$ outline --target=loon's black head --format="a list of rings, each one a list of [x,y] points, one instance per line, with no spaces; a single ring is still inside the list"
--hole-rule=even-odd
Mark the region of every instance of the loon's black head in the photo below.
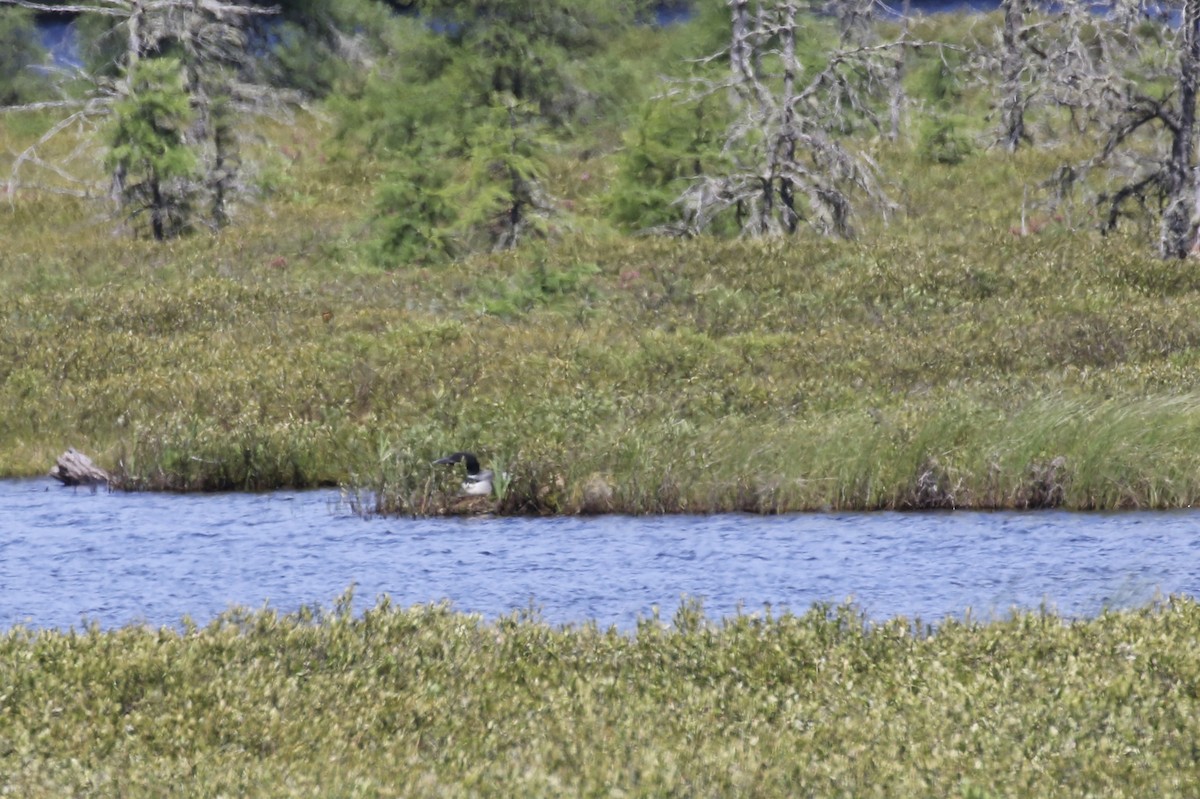
[[[493,489],[493,472],[489,470],[482,470],[476,456],[470,452],[456,452],[434,461],[433,464],[456,464],[461,462],[465,463],[467,476],[462,485],[462,493],[469,496],[486,496],[491,494]]]
[[[465,462],[468,475],[476,475],[480,473],[480,464],[474,453],[461,451],[450,454],[442,458],[435,460],[433,464],[456,464],[461,462]]]

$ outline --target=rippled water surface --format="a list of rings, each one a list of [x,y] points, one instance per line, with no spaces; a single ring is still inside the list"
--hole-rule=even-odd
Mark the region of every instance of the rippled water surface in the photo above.
[[[203,495],[124,494],[65,489],[48,480],[0,481],[0,630],[16,625],[65,628],[93,621],[107,628],[135,622],[174,626],[186,615],[202,624],[232,606],[292,611],[305,604],[327,607],[353,583],[359,610],[384,593],[401,606],[449,599],[457,609],[492,617],[533,607],[552,623],[596,622],[628,629],[658,608],[669,619],[684,597],[699,598],[713,618],[769,606],[801,612],[816,602],[855,601],[874,619],[900,615],[932,622],[966,611],[984,618],[1045,604],[1077,616],[1149,602],[1159,593],[1200,594],[1200,512],[1103,514],[1009,513],[870,514],[629,518],[361,520],[340,505],[337,492]]]

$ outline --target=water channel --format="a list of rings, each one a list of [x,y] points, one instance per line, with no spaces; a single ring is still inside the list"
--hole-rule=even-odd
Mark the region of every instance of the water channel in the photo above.
[[[0,631],[16,626],[68,629],[94,622],[107,629],[133,623],[176,626],[187,616],[201,625],[233,606],[291,612],[306,604],[328,608],[353,584],[357,611],[372,605],[385,593],[400,607],[449,600],[454,608],[493,617],[534,608],[550,623],[615,625],[626,631],[658,610],[667,621],[685,598],[700,600],[712,619],[765,608],[803,612],[816,603],[854,601],[872,619],[902,616],[931,623],[969,611],[974,618],[1006,617],[1013,609],[1049,607],[1072,617],[1145,604],[1165,594],[1200,595],[1200,511],[1079,514],[1066,512],[801,515],[455,519],[361,518],[352,515],[336,491],[203,495],[125,494],[62,488],[49,479],[0,481]]]

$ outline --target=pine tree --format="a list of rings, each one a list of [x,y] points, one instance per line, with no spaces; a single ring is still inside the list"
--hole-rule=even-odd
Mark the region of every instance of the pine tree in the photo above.
[[[419,6],[431,26],[413,22],[396,37],[398,53],[368,81],[356,102],[340,104],[345,138],[353,138],[389,164],[376,196],[374,253],[381,264],[436,261],[473,252],[503,249],[549,234],[558,203],[546,192],[544,177],[555,134],[574,124],[590,101],[579,59],[602,48],[608,35],[632,23],[634,5],[606,0],[476,0],[464,3],[428,0]]]
[[[545,173],[544,154],[550,142],[539,133],[539,120],[529,106],[506,94],[499,94],[494,97],[487,114],[471,133],[468,160],[469,168],[465,178],[450,193],[451,203],[460,210],[453,227],[465,250],[502,250],[514,247],[528,238],[542,238],[547,232],[547,218],[554,208],[542,187]]]
[[[128,76],[128,93],[115,104],[107,166],[123,176],[119,190],[122,204],[132,219],[147,215],[153,237],[159,241],[177,234],[188,226],[191,214],[197,158],[185,140],[185,133],[192,122],[192,111],[184,83],[183,67],[175,58],[138,60]]]

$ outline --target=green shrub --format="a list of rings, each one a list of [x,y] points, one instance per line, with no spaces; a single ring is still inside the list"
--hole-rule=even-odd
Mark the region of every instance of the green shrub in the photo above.
[[[765,609],[714,620],[695,602],[683,602],[667,620],[654,613],[626,632],[585,623],[563,628],[545,623],[534,609],[486,621],[439,604],[400,609],[384,596],[360,614],[349,591],[330,608],[231,610],[202,626],[186,618],[181,627],[37,631],[18,627],[0,634],[1,788],[29,799],[81,794],[155,798],[164,792],[246,796],[354,796],[729,795],[769,797],[807,795],[1126,797],[1186,795],[1194,769],[1200,675],[1194,655],[1200,612],[1194,601],[1175,597],[1148,608],[1077,620],[1035,610],[992,620],[869,620],[855,607],[822,605],[792,613]]]
[[[962,131],[963,123],[952,116],[935,116],[926,119],[922,124],[918,139],[917,150],[921,158],[927,162],[948,165],[957,165],[970,156],[974,148],[970,138]]]
[[[612,219],[626,231],[644,231],[670,226],[683,220],[683,210],[677,202],[690,181],[700,178],[719,161],[721,140],[725,131],[726,113],[721,107],[724,98],[715,95],[693,102],[671,99],[656,99],[645,104],[633,128],[625,137],[625,146],[618,155],[618,171],[607,200]]]
[[[40,35],[36,26],[33,12],[27,9],[7,5],[0,8],[0,106],[17,105],[45,98],[48,93],[49,83],[42,69],[48,65],[49,55],[40,42]]]

